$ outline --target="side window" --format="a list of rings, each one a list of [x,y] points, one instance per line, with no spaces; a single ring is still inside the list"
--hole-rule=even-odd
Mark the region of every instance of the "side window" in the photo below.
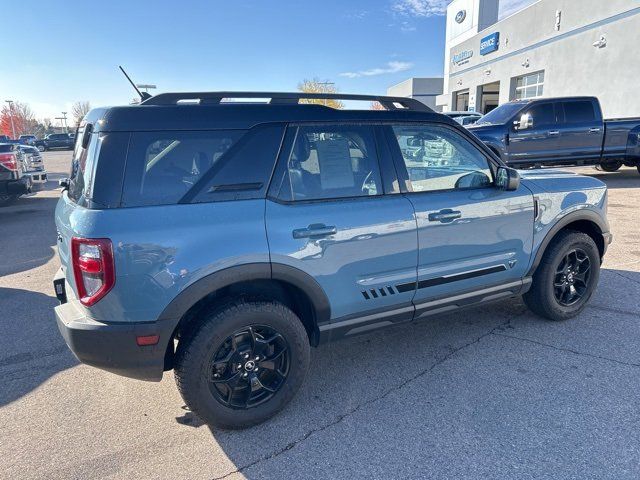
[[[71,165],[71,171],[69,181],[68,195],[71,200],[77,203],[82,204],[85,199],[91,198],[92,194],[92,178],[96,160],[100,146],[100,139],[98,133],[91,134],[90,141],[86,149],[83,149],[80,142],[76,145]]]
[[[135,206],[169,204],[175,203],[183,197],[205,173],[221,160],[227,151],[245,132],[237,129],[201,132],[170,131],[158,132],[137,132],[132,134],[125,172],[125,182],[122,200],[123,206]]]
[[[288,197],[294,200],[309,200],[382,195],[381,179],[374,137],[371,127],[359,125],[341,125],[339,126],[303,126],[298,129],[291,154],[288,160],[288,176],[291,193]]]
[[[555,124],[555,114],[554,107],[553,103],[542,103],[544,104],[539,104],[526,111],[532,119],[533,123],[533,128],[536,128]]]
[[[575,101],[571,102],[563,102],[565,117],[565,123],[578,123],[591,122],[595,120],[595,114],[592,102],[588,101]]]
[[[393,127],[393,132],[400,148],[409,177],[411,190],[415,192],[440,191],[453,189],[480,188],[490,186],[493,182],[492,171],[488,160],[483,153],[465,138],[453,130],[445,127],[433,125],[402,125]]]

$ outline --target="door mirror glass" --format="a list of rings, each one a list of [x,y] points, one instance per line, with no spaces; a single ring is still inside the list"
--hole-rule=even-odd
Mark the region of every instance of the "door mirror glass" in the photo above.
[[[499,189],[507,191],[514,191],[518,189],[520,184],[520,176],[517,170],[507,167],[499,167],[497,173],[496,180],[495,184]]]
[[[515,129],[518,130],[523,130],[534,127],[533,126],[533,118],[530,114],[526,113],[521,115],[520,120],[514,122]]]

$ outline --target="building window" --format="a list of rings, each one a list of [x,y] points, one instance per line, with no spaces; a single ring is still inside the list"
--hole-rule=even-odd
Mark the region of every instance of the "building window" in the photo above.
[[[515,100],[540,97],[543,95],[544,77],[544,71],[533,73],[515,78]]]

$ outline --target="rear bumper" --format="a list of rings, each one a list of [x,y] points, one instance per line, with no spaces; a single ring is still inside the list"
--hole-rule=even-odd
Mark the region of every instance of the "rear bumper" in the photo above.
[[[87,316],[83,307],[79,305],[77,299],[59,305],[54,309],[59,330],[69,348],[80,362],[123,376],[148,381],[161,381],[165,363],[165,354],[177,322],[170,321],[143,323],[109,323],[97,321]],[[156,345],[138,346],[136,340],[137,336],[149,336],[159,334],[160,340]],[[61,270],[55,277],[60,277]]]
[[[47,179],[47,172],[43,171],[31,171],[26,173],[31,177],[32,181],[32,183],[37,184],[39,184],[46,183]]]

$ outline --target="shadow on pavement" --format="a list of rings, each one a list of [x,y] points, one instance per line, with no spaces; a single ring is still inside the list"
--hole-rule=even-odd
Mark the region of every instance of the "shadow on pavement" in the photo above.
[[[27,197],[19,199],[14,205],[0,209],[0,231],[4,232],[0,237],[0,252],[4,252],[0,257],[0,277],[30,270],[46,263],[53,257],[56,243],[54,212],[58,197]]]
[[[54,375],[79,363],[68,349],[58,330],[52,308],[59,303],[55,297],[27,290],[0,287],[0,370],[1,385],[0,392],[0,407],[19,399],[33,390]]]
[[[555,322],[536,317],[528,311],[520,299],[512,299],[456,313],[407,324],[323,346],[313,351],[311,368],[304,386],[288,407],[274,418],[261,425],[241,431],[210,430],[217,443],[240,472],[248,478],[277,478],[286,462],[288,478],[308,478],[310,469],[347,462],[350,456],[363,455],[356,439],[371,439],[372,435],[382,435],[381,442],[393,442],[393,450],[418,453],[419,433],[441,423],[443,429],[456,422],[456,418],[437,418],[428,411],[433,401],[440,406],[465,398],[469,403],[458,407],[470,412],[479,412],[492,402],[491,396],[477,399],[478,379],[449,379],[450,384],[443,391],[442,379],[450,365],[439,367],[450,359],[456,365],[465,356],[474,358],[468,368],[473,373],[475,363],[488,362],[498,378],[509,379],[523,374],[523,365],[501,364],[504,346],[515,344],[515,352],[539,348],[533,356],[521,358],[523,363],[535,365],[540,354],[546,359],[533,369],[542,378],[551,375],[554,368],[560,368],[571,376],[574,368],[559,363],[565,354],[573,362],[587,362],[595,357],[608,368],[607,357],[623,366],[628,362],[640,361],[636,339],[625,339],[640,313],[640,306],[634,299],[609,306],[607,298],[626,283],[633,285],[627,292],[636,298],[640,292],[640,272],[603,269],[600,288],[585,311],[574,319],[564,322]],[[514,395],[505,399],[504,394],[496,392],[495,404],[487,415],[494,415],[497,426],[502,420],[502,412],[508,412],[513,400],[526,405],[529,400],[521,397],[527,386],[507,383],[504,387]],[[316,449],[319,443],[326,446],[326,453],[310,452],[309,463],[273,459],[295,448],[297,453],[290,458],[305,456],[304,444],[311,436]],[[175,420],[182,425],[198,428],[205,424],[189,411]],[[405,416],[423,418],[425,425],[413,424],[410,432],[396,423]],[[378,473],[387,478],[394,477],[393,469],[386,470],[383,464]],[[601,331],[608,331],[613,343],[602,342]],[[345,428],[349,431],[348,439],[333,436]],[[368,412],[373,415],[368,422],[357,421]],[[419,394],[414,394],[426,383],[433,385]],[[589,392],[577,393],[582,401],[589,397]],[[518,441],[526,443],[528,433],[524,431]],[[464,419],[473,427],[472,413]],[[563,394],[551,388],[548,395]],[[394,411],[391,416],[375,411]],[[493,441],[492,432],[482,432]],[[578,375],[570,381],[583,382]],[[428,441],[439,443],[437,438]],[[495,453],[487,450],[489,457]]]
[[[588,175],[598,179],[606,184],[609,189],[620,189],[633,188],[637,189],[640,184],[640,174],[636,168],[632,168],[622,167],[618,172],[605,172],[594,169]]]

